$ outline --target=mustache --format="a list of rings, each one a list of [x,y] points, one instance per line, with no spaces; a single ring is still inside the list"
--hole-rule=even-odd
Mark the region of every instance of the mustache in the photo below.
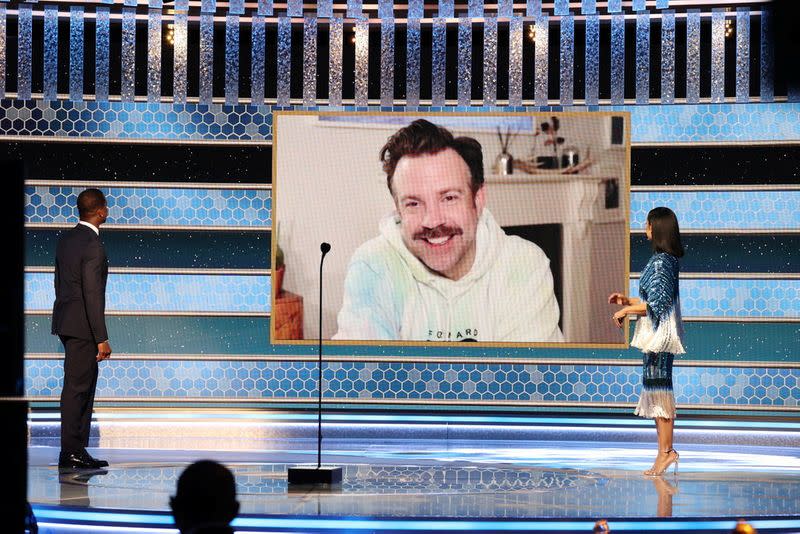
[[[441,225],[434,228],[428,228],[418,231],[413,236],[413,240],[421,239],[425,240],[430,239],[435,239],[445,237],[449,237],[463,234],[463,231],[460,227],[447,225]]]

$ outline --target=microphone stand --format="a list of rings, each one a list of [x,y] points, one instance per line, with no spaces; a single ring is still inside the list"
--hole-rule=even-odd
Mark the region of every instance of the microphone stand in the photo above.
[[[321,462],[322,440],[322,314],[323,288],[323,268],[324,258],[331,248],[330,244],[323,242],[320,246],[321,252],[319,286],[319,323],[318,366],[318,396],[317,413],[318,417],[317,434],[317,466],[296,466],[288,468],[288,485],[296,487],[319,486],[323,488],[341,484],[342,478],[342,467],[327,466],[323,468]]]

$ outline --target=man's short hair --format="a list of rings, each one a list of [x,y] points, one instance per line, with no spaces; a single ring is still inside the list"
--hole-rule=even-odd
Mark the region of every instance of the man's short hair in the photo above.
[[[202,460],[194,463],[185,469],[178,479],[173,509],[178,506],[184,518],[194,525],[213,523],[222,523],[227,524],[234,519],[237,511],[235,478],[228,468],[212,460]]]
[[[383,169],[387,176],[387,185],[392,193],[392,182],[394,173],[399,160],[405,156],[416,156],[428,154],[435,154],[445,149],[450,148],[457,152],[466,163],[469,168],[471,176],[471,189],[474,194],[481,188],[484,182],[482,147],[478,141],[469,137],[454,137],[451,132],[424,119],[418,119],[393,134],[382,148],[380,152],[380,158],[383,164]]]
[[[94,188],[83,190],[78,196],[77,201],[77,206],[80,218],[82,219],[90,216],[97,211],[97,210],[106,206],[106,200],[105,196],[101,190]]]

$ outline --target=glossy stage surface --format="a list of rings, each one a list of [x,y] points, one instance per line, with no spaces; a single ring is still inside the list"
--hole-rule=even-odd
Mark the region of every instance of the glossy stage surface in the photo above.
[[[316,461],[315,442],[305,440],[276,441],[272,450],[233,452],[154,450],[92,450],[94,455],[111,461],[110,467],[94,472],[59,474],[56,464],[58,450],[51,447],[30,447],[29,497],[43,532],[78,532],[88,524],[100,531],[119,532],[149,528],[166,533],[171,526],[168,504],[181,471],[193,460],[212,457],[228,466],[235,473],[242,513],[235,526],[242,531],[349,532],[414,531],[575,531],[590,532],[597,519],[608,519],[613,532],[655,529],[678,531],[730,531],[738,517],[748,518],[761,531],[800,531],[800,450],[793,447],[691,444],[678,447],[681,457],[678,473],[652,479],[640,473],[651,465],[655,447],[645,443],[557,441],[396,441],[330,440],[322,463],[344,466],[344,484],[332,491],[287,491],[286,466]],[[80,528],[66,523],[83,523]]]

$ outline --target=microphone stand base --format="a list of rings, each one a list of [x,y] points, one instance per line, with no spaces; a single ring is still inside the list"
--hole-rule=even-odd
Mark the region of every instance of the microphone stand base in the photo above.
[[[324,466],[318,467],[314,465],[312,466],[296,466],[288,468],[288,484],[291,486],[332,486],[341,485],[342,479],[342,467]]]

